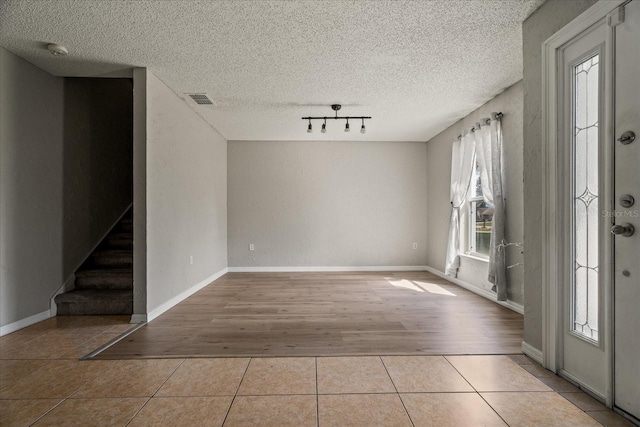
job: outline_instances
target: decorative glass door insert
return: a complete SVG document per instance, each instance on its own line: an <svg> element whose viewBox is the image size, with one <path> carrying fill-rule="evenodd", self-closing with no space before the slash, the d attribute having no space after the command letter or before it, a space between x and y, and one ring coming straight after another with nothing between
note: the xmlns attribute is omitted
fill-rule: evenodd
<svg viewBox="0 0 640 427"><path fill-rule="evenodd" d="M573 148L573 194L572 231L574 267L571 294L571 332L590 341L598 343L599 318L599 275L598 271L599 255L599 161L599 119L600 104L599 100L600 78L599 55L595 54L573 66L573 101Z"/></svg>

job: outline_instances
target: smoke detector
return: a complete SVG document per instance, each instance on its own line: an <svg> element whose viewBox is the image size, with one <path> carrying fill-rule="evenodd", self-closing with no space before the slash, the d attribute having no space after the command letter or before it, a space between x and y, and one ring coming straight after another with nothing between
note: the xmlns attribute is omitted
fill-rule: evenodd
<svg viewBox="0 0 640 427"><path fill-rule="evenodd" d="M49 44L48 43L47 48L54 56L64 56L68 55L68 49L65 47L61 45L57 44Z"/></svg>

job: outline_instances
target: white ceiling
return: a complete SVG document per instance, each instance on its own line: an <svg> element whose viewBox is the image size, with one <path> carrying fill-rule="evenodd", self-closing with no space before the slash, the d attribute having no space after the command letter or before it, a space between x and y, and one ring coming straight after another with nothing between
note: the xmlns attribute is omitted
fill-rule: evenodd
<svg viewBox="0 0 640 427"><path fill-rule="evenodd" d="M521 23L545 0L321 1L62 1L8 1L0 3L0 45L57 76L98 76L121 72L134 66L147 67L179 95L195 92L207 92L216 104L212 107L193 107L228 140L318 140L426 141L523 77ZM315 133L308 134L302 116L332 116L331 103L343 103L340 115L370 115L365 136L358 133L360 123L353 123L351 134L344 133L344 121L327 123L328 133L319 134L320 121L314 124ZM66 57L54 57L44 47L51 42L65 45L71 53Z"/></svg>

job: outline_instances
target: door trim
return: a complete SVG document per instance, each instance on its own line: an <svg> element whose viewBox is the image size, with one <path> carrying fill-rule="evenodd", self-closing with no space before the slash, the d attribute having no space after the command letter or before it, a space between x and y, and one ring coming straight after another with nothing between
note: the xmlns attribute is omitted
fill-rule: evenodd
<svg viewBox="0 0 640 427"><path fill-rule="evenodd" d="M629 0L601 0L542 43L542 118L543 130L542 153L542 237L542 355L543 366L555 373L560 367L561 348L558 342L561 336L562 308L558 301L563 301L562 289L563 271L559 257L564 246L563 237L560 227L561 222L559 198L561 194L559 167L561 169L558 141L558 83L557 79L558 61L558 49L594 25L604 20L607 24L611 18L609 14ZM596 395L606 402L608 406L612 405L612 387L607 387L607 396ZM605 107L605 113L612 124L612 109ZM610 298L604 297L603 304L611 304ZM611 354L609 357L609 367L612 372ZM611 331L607 331L608 339L611 339Z"/></svg>

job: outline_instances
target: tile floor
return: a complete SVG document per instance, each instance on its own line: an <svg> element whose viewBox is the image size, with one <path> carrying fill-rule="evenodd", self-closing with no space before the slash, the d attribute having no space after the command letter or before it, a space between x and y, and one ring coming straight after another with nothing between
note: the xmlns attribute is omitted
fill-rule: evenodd
<svg viewBox="0 0 640 427"><path fill-rule="evenodd" d="M292 426L572 426L632 426L628 422L567 382L555 376L524 356L391 356L113 360L81 361L76 359L117 336L130 327L123 317L61 317L48 320L0 338L0 426Z"/></svg>

